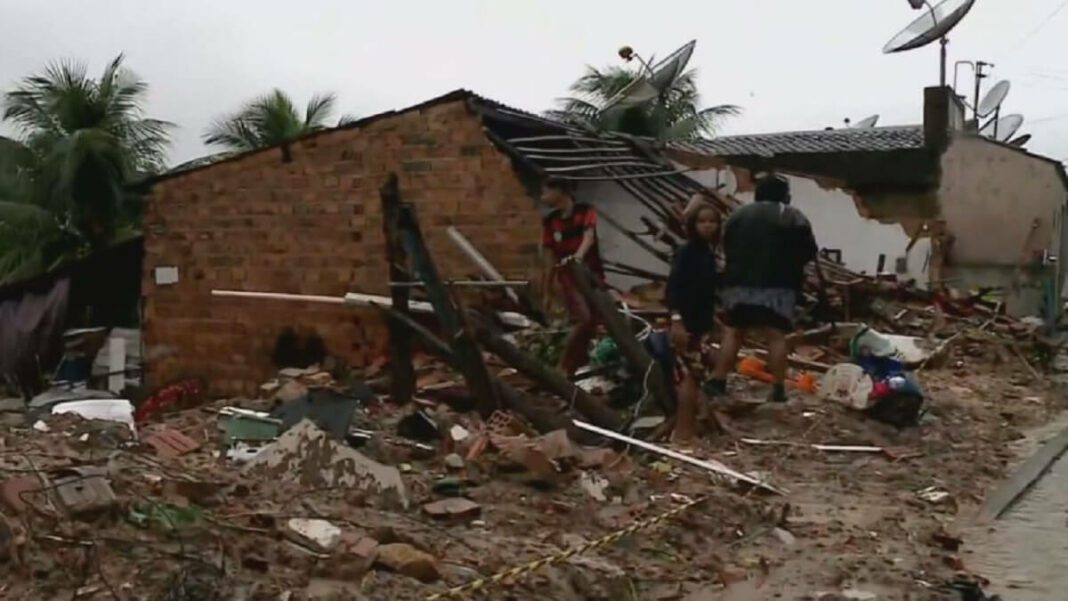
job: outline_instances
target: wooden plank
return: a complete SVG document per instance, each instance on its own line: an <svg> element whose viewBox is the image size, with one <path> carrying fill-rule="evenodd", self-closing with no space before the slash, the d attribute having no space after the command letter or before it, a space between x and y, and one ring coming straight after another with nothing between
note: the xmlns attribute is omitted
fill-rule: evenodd
<svg viewBox="0 0 1068 601"><path fill-rule="evenodd" d="M537 430L543 433L568 428L570 424L569 417L537 408L529 396L492 375L487 375L506 408L519 414ZM387 320L398 322L422 338L428 352L448 364L459 372L461 364L453 349L429 330L408 316L382 305L374 305L382 311Z"/></svg>
<svg viewBox="0 0 1068 601"><path fill-rule="evenodd" d="M400 265L407 265L407 257L400 236L398 227L400 218L400 196L397 174L390 173L387 180L380 190L385 244L385 255L389 270L391 282L409 282L409 275ZM387 324L389 335L390 368L391 376L390 384L391 398L395 403L406 404L412 400L416 380L412 357L413 346L410 331L391 319ZM410 287L392 286L390 294L392 307L400 313L409 314Z"/></svg>
<svg viewBox="0 0 1068 601"><path fill-rule="evenodd" d="M487 258L455 227L449 226L446 231L452 241L479 269L486 277L495 282L504 282L505 278ZM548 321L543 313L530 298L529 292L525 290L521 293L509 286L506 291L510 299L525 313L531 316L542 325L547 325Z"/></svg>
<svg viewBox="0 0 1068 601"><path fill-rule="evenodd" d="M979 512L979 519L983 521L992 521L1001 517L1029 490L1068 449L1068 427L1046 443L1033 455L1015 470L1013 474L988 496Z"/></svg>
<svg viewBox="0 0 1068 601"><path fill-rule="evenodd" d="M596 425L617 431L623 427L623 421L619 415L605 404L602 400L592 396L571 382L556 370L546 365L536 358L526 353L494 331L485 320L476 315L469 315L469 320L474 326L476 337L485 348L499 357L517 371L567 402L581 414Z"/></svg>
<svg viewBox="0 0 1068 601"><path fill-rule="evenodd" d="M673 415L675 408L675 399L664 373L659 364L654 361L634 336L634 332L624 316L617 310L614 300L601 288L595 284L593 276L585 265L579 262L561 268L571 268L577 286L582 294L601 318L611 336L616 342L628 363L663 409L668 416Z"/></svg>
<svg viewBox="0 0 1068 601"><path fill-rule="evenodd" d="M489 374L482 358L482 352L467 327L462 312L458 310L444 285L427 247L413 206L407 204L400 206L400 217L398 225L401 239L415 269L416 277L426 284L425 289L428 299L434 307L437 318L446 337L450 341L462 374L482 416L487 418L500 407L497 391L490 381Z"/></svg>

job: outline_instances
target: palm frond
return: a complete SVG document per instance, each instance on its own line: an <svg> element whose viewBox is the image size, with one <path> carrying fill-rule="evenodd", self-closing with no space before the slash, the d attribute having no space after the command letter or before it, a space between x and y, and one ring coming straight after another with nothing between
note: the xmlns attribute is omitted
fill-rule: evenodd
<svg viewBox="0 0 1068 601"><path fill-rule="evenodd" d="M327 120L334 109L336 102L336 96L332 93L316 94L307 104L305 111L304 126L305 132L308 132L324 128Z"/></svg>

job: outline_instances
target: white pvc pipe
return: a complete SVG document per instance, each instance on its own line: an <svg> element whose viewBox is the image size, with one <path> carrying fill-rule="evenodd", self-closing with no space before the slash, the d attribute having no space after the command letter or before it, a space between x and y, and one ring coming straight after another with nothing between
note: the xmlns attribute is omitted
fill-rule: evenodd
<svg viewBox="0 0 1068 601"><path fill-rule="evenodd" d="M673 450L662 447L578 420L573 420L573 424L580 429L630 444L655 453L681 461L685 463L747 483L777 494L785 494L789 491L774 486L768 483L748 475L736 471L718 462L698 459Z"/></svg>

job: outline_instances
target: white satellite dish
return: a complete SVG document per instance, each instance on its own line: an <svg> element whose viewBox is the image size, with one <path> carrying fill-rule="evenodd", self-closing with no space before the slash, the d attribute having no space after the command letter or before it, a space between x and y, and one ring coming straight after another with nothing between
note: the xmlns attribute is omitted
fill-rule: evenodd
<svg viewBox="0 0 1068 601"><path fill-rule="evenodd" d="M1007 79L999 82L988 91L977 107L976 112L979 117L986 117L996 112L1005 99L1010 90L1011 84Z"/></svg>
<svg viewBox="0 0 1068 601"><path fill-rule="evenodd" d="M929 3L909 0L914 8L922 8L924 3L929 9L924 15L918 18L887 42L883 49L883 53L896 53L920 48L937 40L941 40L941 74L940 85L946 86L946 47L948 43L947 35L973 7L975 0L945 0L933 8Z"/></svg>
<svg viewBox="0 0 1068 601"><path fill-rule="evenodd" d="M663 91L667 89L676 78L683 73L693 53L697 40L693 40L683 46L658 63L650 69L651 73L643 73L606 102L601 108L603 112L615 109L623 109L639 105L657 98Z"/></svg>
<svg viewBox="0 0 1068 601"><path fill-rule="evenodd" d="M1021 147L1031 140L1032 136L1031 134L1025 134L1020 136L1019 136L1009 142L1010 145L1014 146Z"/></svg>
<svg viewBox="0 0 1068 601"><path fill-rule="evenodd" d="M1019 129L1022 125L1024 121L1024 116L1017 113L996 119L991 120L978 132L981 136L993 139L1000 142L1007 142Z"/></svg>
<svg viewBox="0 0 1068 601"><path fill-rule="evenodd" d="M727 196L732 196L738 191L738 179L732 168L727 167L716 172L716 188L718 193Z"/></svg>
<svg viewBox="0 0 1068 601"><path fill-rule="evenodd" d="M874 127L878 123L879 117L878 113L868 117L852 125L851 128L858 129L865 129Z"/></svg>

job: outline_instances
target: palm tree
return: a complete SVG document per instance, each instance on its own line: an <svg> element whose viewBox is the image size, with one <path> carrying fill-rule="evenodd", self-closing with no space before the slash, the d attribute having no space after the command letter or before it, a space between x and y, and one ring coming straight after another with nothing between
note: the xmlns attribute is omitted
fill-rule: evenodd
<svg viewBox="0 0 1068 601"><path fill-rule="evenodd" d="M89 78L84 64L63 61L48 66L43 73L25 78L16 89L2 96L3 119L10 121L19 133L18 139L0 138L0 281L11 280L45 270L74 255L111 244L122 229L134 225L123 220L134 212L126 185L143 176L161 171L164 167L171 123L145 117L142 110L148 85L123 66L122 54L108 64L98 79Z"/></svg>
<svg viewBox="0 0 1068 601"><path fill-rule="evenodd" d="M328 122L336 104L336 96L331 93L315 95L307 104L302 115L289 95L279 89L275 89L248 102L235 113L215 121L203 136L206 144L221 146L231 151L242 152L277 145L328 127ZM351 121L353 117L343 116L337 124L343 125Z"/></svg>
<svg viewBox="0 0 1068 601"><path fill-rule="evenodd" d="M575 95L559 100L560 109L547 111L547 116L571 124L603 131L613 131L663 140L686 140L713 135L722 118L740 113L740 108L734 105L721 105L700 109L700 97L696 82L696 70L688 70L678 76L655 99L620 110L606 111L600 110L610 99L643 74L617 65L601 70L591 67L569 89Z"/></svg>

